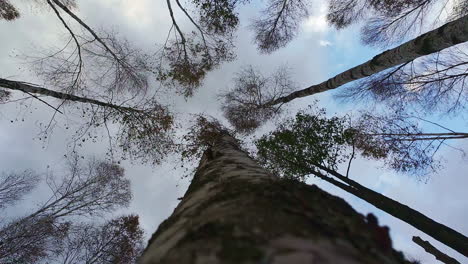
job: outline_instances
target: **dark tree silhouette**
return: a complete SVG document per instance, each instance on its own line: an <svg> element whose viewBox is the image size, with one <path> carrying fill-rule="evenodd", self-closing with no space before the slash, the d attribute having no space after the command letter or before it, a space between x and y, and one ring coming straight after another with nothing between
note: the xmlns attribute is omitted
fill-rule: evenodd
<svg viewBox="0 0 468 264"><path fill-rule="evenodd" d="M446 264L462 264L453 258L440 251L436 248L430 244L430 242L424 240L417 236L413 236L412 241L419 245L420 246L427 252L431 254L438 260Z"/></svg>

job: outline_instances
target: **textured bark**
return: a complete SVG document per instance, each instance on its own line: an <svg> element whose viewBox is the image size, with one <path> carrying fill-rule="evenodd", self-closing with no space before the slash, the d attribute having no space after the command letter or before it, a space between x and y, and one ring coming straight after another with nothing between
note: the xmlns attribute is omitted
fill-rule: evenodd
<svg viewBox="0 0 468 264"><path fill-rule="evenodd" d="M32 84L22 82L18 81L14 81L0 78L0 87L12 90L20 91L29 94L33 94L51 97L63 100L78 102L87 103L114 109L121 111L132 112L143 112L137 109L126 107L121 106L92 99L84 97L77 96L70 94L55 91L51 90Z"/></svg>
<svg viewBox="0 0 468 264"><path fill-rule="evenodd" d="M326 170L331 174L346 183L346 184L317 172L313 172L314 175L350 193L364 200L385 212L407 223L453 249L468 257L468 238L462 234L454 230L447 226L437 222L416 210L415 210L388 197L372 190L332 170Z"/></svg>
<svg viewBox="0 0 468 264"><path fill-rule="evenodd" d="M427 252L431 254L438 260L446 264L461 264L457 260L451 257L440 251L429 243L428 241L423 240L419 237L417 236L413 236L412 241L414 242L420 246Z"/></svg>
<svg viewBox="0 0 468 264"><path fill-rule="evenodd" d="M455 45L468 41L468 15L446 24L436 29L423 34L417 38L407 42L395 48L386 51L376 56L370 60L364 63L339 74L328 80L317 85L313 85L309 87L292 93L286 96L278 98L267 105L273 105L286 103L298 98L304 97L336 88L352 81L363 78L404 63L412 61L422 56L437 52Z"/></svg>
<svg viewBox="0 0 468 264"><path fill-rule="evenodd" d="M171 216L161 224L150 240L147 249L140 260L141 264L166 263L209 263L260 263L269 264L336 263L347 264L370 263L408 263L400 252L393 251L387 229L377 225L375 221L365 221L365 217L355 211L344 200L326 193L314 185L310 186L296 181L281 179L269 174L239 148L236 142L232 137L225 135L212 147L205 152L192 182L184 197Z"/></svg>

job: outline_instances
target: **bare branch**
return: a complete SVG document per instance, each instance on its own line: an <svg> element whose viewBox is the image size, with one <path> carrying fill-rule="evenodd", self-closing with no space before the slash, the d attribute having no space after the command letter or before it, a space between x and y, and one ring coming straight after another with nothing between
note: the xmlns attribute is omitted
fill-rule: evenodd
<svg viewBox="0 0 468 264"><path fill-rule="evenodd" d="M37 185L39 180L39 176L31 171L27 170L20 173L7 173L9 174L2 173L0 181L0 209L2 209L19 201L25 195L31 191Z"/></svg>
<svg viewBox="0 0 468 264"><path fill-rule="evenodd" d="M291 78L289 69L285 67L281 67L268 77L265 77L251 66L247 66L239 71L234 79L234 87L227 92L220 94L220 98L224 100L223 109L225 116L238 132L247 134L252 132L272 117L280 113L280 107L268 105L268 103L284 96L294 89L295 85Z"/></svg>
<svg viewBox="0 0 468 264"><path fill-rule="evenodd" d="M118 208L128 206L131 197L130 182L124 178L123 169L115 164L100 161L92 160L84 167L81 163L78 156L74 155L69 162L69 172L62 180L58 181L51 175L46 179L52 194L50 198L45 202L34 212L24 217L10 221L0 228L0 261L7 263L32 263L49 256L53 250L57 248L56 244L67 235L70 225L71 217L100 215Z"/></svg>
<svg viewBox="0 0 468 264"><path fill-rule="evenodd" d="M299 22L303 19L308 16L308 8L307 3L301 0L270 0L266 9L262 11L261 18L255 20L250 27L255 31L255 43L257 44L260 51L266 53L270 53L285 46L296 36L299 26Z"/></svg>

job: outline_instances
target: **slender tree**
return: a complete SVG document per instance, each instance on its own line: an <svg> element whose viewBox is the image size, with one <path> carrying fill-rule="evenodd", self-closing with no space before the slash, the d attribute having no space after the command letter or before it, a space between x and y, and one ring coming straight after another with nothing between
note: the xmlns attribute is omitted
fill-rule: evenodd
<svg viewBox="0 0 468 264"><path fill-rule="evenodd" d="M398 66L389 69L360 80L345 88L335 96L345 101L362 101L383 103L395 109L404 108L415 109L421 112L432 113L438 112L445 113L454 112L465 108L468 95L465 88L466 79L468 76L468 55L465 50L466 44L461 44Z"/></svg>
<svg viewBox="0 0 468 264"><path fill-rule="evenodd" d="M389 1L381 0L330 0L327 18L329 23L339 29L344 28L352 24L360 22L365 22L361 30L361 36L364 43L372 45L387 46L401 41L417 33L460 17L466 14L466 0L450 2L445 0L412 0L414 1L402 0Z"/></svg>
<svg viewBox="0 0 468 264"><path fill-rule="evenodd" d="M454 148L449 143L455 141L463 140L468 138L468 133L454 131L431 121L415 116L407 114L401 111L396 111L395 113L384 115L375 114L368 112L363 113L347 132L352 134L352 144L365 157L383 160L386 166L396 171L415 175L424 176L437 171L442 166L437 154L441 147L448 146ZM437 131L429 132L424 132L418 122L426 123L445 131L441 132ZM464 156L465 154L463 150L455 148L460 151Z"/></svg>
<svg viewBox="0 0 468 264"><path fill-rule="evenodd" d="M4 79L0 78L0 86L11 91L18 91L32 96L36 98L47 97L70 103L83 103L90 106L83 107L81 114L84 119L84 124L78 128L73 140L81 143L87 140L92 141L96 140L96 136L91 132L93 128L106 127L109 143L109 153L114 159L116 154L121 152L122 158L128 158L156 164L160 163L165 156L169 153L172 144L173 118L167 107L159 104L152 99L141 101L135 105L127 106L120 104L116 104L76 95L57 91L45 88L32 84L23 82ZM116 133L111 133L108 126L111 124L120 124ZM43 131L46 138L50 133L49 126ZM39 99L46 103L59 113L63 113L44 100Z"/></svg>
<svg viewBox="0 0 468 264"><path fill-rule="evenodd" d="M170 217L164 221L153 235L141 259L141 263L256 263L260 262L273 263L373 263L381 262L394 263L411 263L403 259L402 254L393 250L387 230L377 224L374 217L369 217L370 221L355 211L343 200L328 194L315 186L309 186L299 182L279 178L265 171L240 148L237 141L226 133L220 131L214 144L205 151L193 180L181 202Z"/></svg>
<svg viewBox="0 0 468 264"><path fill-rule="evenodd" d="M439 28L426 33L395 48L386 51L376 56L372 59L362 64L341 73L319 84L311 86L301 90L295 91L285 96L280 97L270 101L260 102L266 106L272 106L284 104L296 99L337 88L353 81L364 78L399 65L403 65L425 55L438 52L442 50L467 41L468 39L468 16L464 16ZM241 105L247 109L251 104L256 105L258 104L255 97L250 97ZM250 107L250 111L255 111L257 107ZM248 90L248 86L243 88Z"/></svg>
<svg viewBox="0 0 468 264"><path fill-rule="evenodd" d="M386 51L376 56L372 59L364 63L339 74L328 80L317 85L313 85L309 87L292 93L284 97L279 98L269 103L273 105L290 102L295 99L311 95L333 89L355 80L370 76L374 74L389 68L413 61L417 58L433 53L438 52L442 50L464 42L468 41L468 16L464 16L452 22L450 22L441 27L421 35L417 38L409 41L395 48Z"/></svg>

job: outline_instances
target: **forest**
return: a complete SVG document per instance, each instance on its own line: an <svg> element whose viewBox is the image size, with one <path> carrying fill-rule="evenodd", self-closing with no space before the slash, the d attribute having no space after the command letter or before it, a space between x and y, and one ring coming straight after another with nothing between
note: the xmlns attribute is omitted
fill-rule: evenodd
<svg viewBox="0 0 468 264"><path fill-rule="evenodd" d="M30 0L26 1L0 0L0 263L119 263L211 263L391 263L468 263L468 200L465 193L468 182L468 128L466 79L468 72L468 1L464 0L135 0Z"/></svg>

